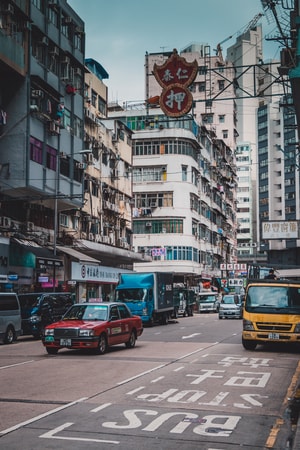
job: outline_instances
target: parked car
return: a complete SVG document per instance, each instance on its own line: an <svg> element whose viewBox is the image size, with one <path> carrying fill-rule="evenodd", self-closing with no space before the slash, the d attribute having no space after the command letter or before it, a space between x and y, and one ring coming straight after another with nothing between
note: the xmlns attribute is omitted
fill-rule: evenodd
<svg viewBox="0 0 300 450"><path fill-rule="evenodd" d="M127 348L134 348L136 340L143 332L143 326L141 318L132 314L125 303L105 302L100 303L81 303L73 305L66 313L63 317L61 321L54 323L45 327L44 333L42 339L43 344L49 354L56 354L59 349L63 348L87 350L88 349L94 350L99 354L104 354L110 346L116 345L124 343Z"/></svg>
<svg viewBox="0 0 300 450"><path fill-rule="evenodd" d="M19 299L21 307L22 323L23 335L32 335L37 339L41 338L41 335L44 327L49 324L60 320L65 313L74 302L71 293L62 292L45 293L28 293L19 295Z"/></svg>
<svg viewBox="0 0 300 450"><path fill-rule="evenodd" d="M241 299L241 297L235 294L227 294L225 295L224 295L219 306L219 319L226 318L237 318L241 319L242 317L243 311L243 307Z"/></svg>
<svg viewBox="0 0 300 450"><path fill-rule="evenodd" d="M0 339L6 344L10 344L17 340L17 337L22 334L21 321L21 311L19 302L17 294L13 293L4 293L3 291L0 295Z"/></svg>

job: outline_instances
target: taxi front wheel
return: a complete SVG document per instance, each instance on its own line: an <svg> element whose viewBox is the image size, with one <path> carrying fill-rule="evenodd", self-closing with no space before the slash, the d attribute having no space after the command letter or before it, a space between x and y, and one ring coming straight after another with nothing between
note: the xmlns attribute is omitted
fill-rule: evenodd
<svg viewBox="0 0 300 450"><path fill-rule="evenodd" d="M107 339L104 333L102 333L100 337L98 342L97 353L100 354L104 354L107 350L108 345L107 344Z"/></svg>

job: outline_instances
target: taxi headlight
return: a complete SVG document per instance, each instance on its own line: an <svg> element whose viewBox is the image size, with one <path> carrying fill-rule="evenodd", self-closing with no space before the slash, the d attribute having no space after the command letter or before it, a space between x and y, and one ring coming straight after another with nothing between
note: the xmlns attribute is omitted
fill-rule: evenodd
<svg viewBox="0 0 300 450"><path fill-rule="evenodd" d="M244 318L243 323L243 330L246 331L254 331L254 327L252 322L248 320L245 320Z"/></svg>
<svg viewBox="0 0 300 450"><path fill-rule="evenodd" d="M47 327L44 331L44 335L47 336L54 336L54 329L47 329Z"/></svg>
<svg viewBox="0 0 300 450"><path fill-rule="evenodd" d="M84 330L79 330L79 336L84 337L89 337L94 336L94 330L88 330L82 329Z"/></svg>

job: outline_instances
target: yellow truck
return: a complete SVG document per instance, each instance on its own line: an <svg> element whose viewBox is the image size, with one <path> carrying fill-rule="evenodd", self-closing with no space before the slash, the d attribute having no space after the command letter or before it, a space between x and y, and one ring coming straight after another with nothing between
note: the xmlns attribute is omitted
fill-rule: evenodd
<svg viewBox="0 0 300 450"><path fill-rule="evenodd" d="M245 299L243 314L242 346L247 350L254 350L258 344L263 344L268 342L277 343L300 343L300 282L285 280L278 280L266 279L260 280L256 279L248 282Z"/></svg>

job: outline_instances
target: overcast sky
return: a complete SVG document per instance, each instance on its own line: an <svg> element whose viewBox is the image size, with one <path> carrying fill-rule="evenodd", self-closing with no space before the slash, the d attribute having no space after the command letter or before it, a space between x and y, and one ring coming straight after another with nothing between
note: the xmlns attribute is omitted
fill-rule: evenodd
<svg viewBox="0 0 300 450"><path fill-rule="evenodd" d="M234 44L237 37L257 14L263 12L261 0L110 0L67 0L70 5L85 23L86 41L86 58L92 58L101 63L109 75L109 79L103 81L108 87L109 101L117 101L121 104L125 101L140 101L145 99L144 66L146 52L153 53L164 51L171 51L175 48L179 51L192 42L209 43L213 55L217 44L227 39L222 46L224 56L228 47ZM280 50L278 42L263 40L264 60L274 58L278 59ZM274 36L278 34L275 22L270 13L262 18L263 36Z"/></svg>

